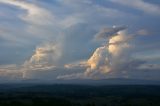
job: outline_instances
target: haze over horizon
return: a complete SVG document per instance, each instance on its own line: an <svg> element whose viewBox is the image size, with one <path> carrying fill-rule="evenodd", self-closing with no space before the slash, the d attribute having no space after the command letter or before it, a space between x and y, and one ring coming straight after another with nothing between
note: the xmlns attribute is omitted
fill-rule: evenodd
<svg viewBox="0 0 160 106"><path fill-rule="evenodd" d="M55 80L61 79L65 80L70 79L99 79L120 78L135 79L156 80L160 81L160 29L160 1L156 0L82 0L0 0L0 78L0 82L8 80L38 79L45 80Z"/></svg>

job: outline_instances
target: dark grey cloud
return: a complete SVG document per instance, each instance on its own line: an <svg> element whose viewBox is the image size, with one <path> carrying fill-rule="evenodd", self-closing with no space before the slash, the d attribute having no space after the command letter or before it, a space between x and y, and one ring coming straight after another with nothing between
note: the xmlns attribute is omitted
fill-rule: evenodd
<svg viewBox="0 0 160 106"><path fill-rule="evenodd" d="M103 38L104 39L109 38L113 36L118 35L118 32L123 30L127 29L127 26L113 26L113 28L105 28L101 30L97 35L96 33L96 38L98 39L102 39Z"/></svg>

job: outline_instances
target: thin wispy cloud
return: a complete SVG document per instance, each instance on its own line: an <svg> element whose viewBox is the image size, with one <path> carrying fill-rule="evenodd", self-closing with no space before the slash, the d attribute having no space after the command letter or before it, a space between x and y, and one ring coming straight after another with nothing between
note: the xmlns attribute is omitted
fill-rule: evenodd
<svg viewBox="0 0 160 106"><path fill-rule="evenodd" d="M136 9L144 12L149 14L156 15L160 15L159 11L160 7L158 5L149 3L143 0L133 0L135 1L131 0L110 0L110 1L121 4L121 5L128 6L128 7Z"/></svg>
<svg viewBox="0 0 160 106"><path fill-rule="evenodd" d="M23 10L25 10L24 14L19 16L21 17L19 18L23 19L23 20L28 22L32 24L36 24L41 25L50 24L50 23L52 19L53 18L54 18L52 14L48 11L45 9L30 3L25 1L19 0L0 0L1 3L4 3L15 6Z"/></svg>

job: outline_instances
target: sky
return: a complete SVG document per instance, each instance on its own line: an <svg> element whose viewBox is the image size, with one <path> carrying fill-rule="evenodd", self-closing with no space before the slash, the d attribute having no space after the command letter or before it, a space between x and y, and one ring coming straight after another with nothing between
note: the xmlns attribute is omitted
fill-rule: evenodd
<svg viewBox="0 0 160 106"><path fill-rule="evenodd" d="M151 80L160 80L160 29L160 1L158 0L0 0L0 81L11 80L34 79L40 79L44 80L49 79L53 80L56 79L96 79L119 78L144 79Z"/></svg>

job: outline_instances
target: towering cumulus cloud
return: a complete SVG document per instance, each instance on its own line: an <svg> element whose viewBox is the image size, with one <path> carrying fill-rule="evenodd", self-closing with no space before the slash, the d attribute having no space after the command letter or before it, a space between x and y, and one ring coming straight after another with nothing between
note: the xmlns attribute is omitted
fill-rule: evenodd
<svg viewBox="0 0 160 106"><path fill-rule="evenodd" d="M52 43L48 43L46 44L45 44L42 46L36 48L35 52L31 58L29 62L33 64L42 64L47 62L48 63L55 63L56 60L57 62L57 59L61 56L61 52L60 51L59 52L60 48L58 45L50 44Z"/></svg>
<svg viewBox="0 0 160 106"><path fill-rule="evenodd" d="M58 60L61 56L61 48L59 44L47 43L42 45L38 47L37 47L34 53L28 61L25 61L24 65L22 66L24 67L22 71L23 71L23 78L29 77L28 74L32 74L32 72L45 71L47 71L51 69L53 70L58 64L57 60L58 62Z"/></svg>
<svg viewBox="0 0 160 106"><path fill-rule="evenodd" d="M120 69L121 65L127 61L126 59L127 53L128 55L128 50L130 46L128 42L131 38L132 37L127 36L125 31L123 31L127 28L123 27L113 27L113 30L109 32L108 33L106 29L106 33L103 29L103 33L100 33L99 37L107 38L108 37L109 40L106 39L106 45L101 47L97 48L93 54L89 59L87 62L88 66L87 71L86 69L85 75L95 75L95 73L111 73L116 71L120 71L123 69ZM110 32L110 36L109 34Z"/></svg>
<svg viewBox="0 0 160 106"><path fill-rule="evenodd" d="M92 78L96 78L100 76L101 79L103 75L105 77L109 75L116 76L117 74L121 74L125 72L125 68L124 70L127 60L128 62L130 61L129 48L131 47L129 43L132 37L127 35L126 32L126 26L117 27L113 26L115 27L108 29L104 29L97 34L96 37L96 38L105 39L106 43L102 46L97 48L94 52L92 56L85 62L82 62L86 65L81 65L77 64L81 67L86 67L86 71L82 74L75 74L75 76L80 75L82 75L77 77L79 77ZM62 77L62 76L59 78L71 78L73 77L73 73L70 77L69 75ZM76 66L75 64L73 65L67 65L72 67Z"/></svg>
<svg viewBox="0 0 160 106"><path fill-rule="evenodd" d="M102 47L97 48L93 54L89 59L87 62L88 67L85 73L86 76L87 74L87 76L92 74L98 71L104 73L108 72L109 70L110 72L109 65L109 59L107 57L107 51L106 46L102 46Z"/></svg>

